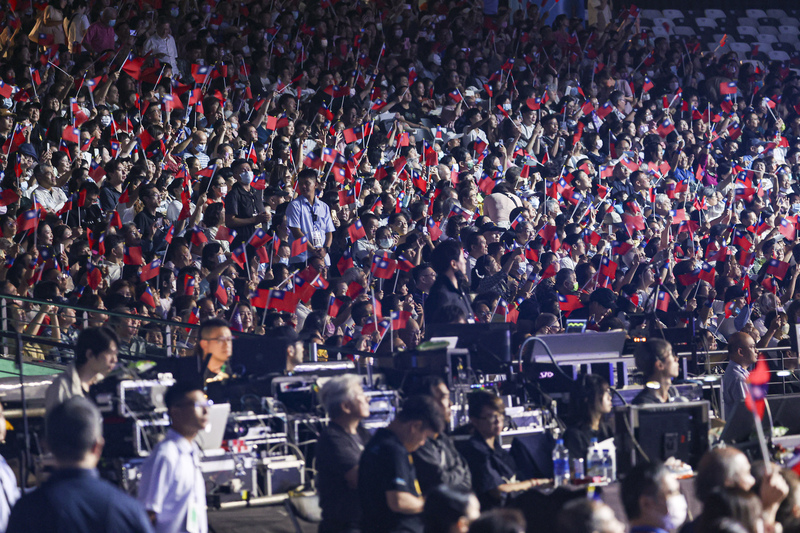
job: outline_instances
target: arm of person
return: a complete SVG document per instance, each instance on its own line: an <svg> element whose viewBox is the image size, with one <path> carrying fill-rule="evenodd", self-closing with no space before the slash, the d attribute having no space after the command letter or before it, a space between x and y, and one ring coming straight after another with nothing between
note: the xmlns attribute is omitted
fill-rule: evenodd
<svg viewBox="0 0 800 533"><path fill-rule="evenodd" d="M344 475L345 482L347 483L348 488L355 490L358 486L358 479L359 467L360 466L356 465L346 472Z"/></svg>
<svg viewBox="0 0 800 533"><path fill-rule="evenodd" d="M403 491L391 490L386 492L386 496L387 504L392 511L396 513L413 515L422 513L424 505L424 498Z"/></svg>
<svg viewBox="0 0 800 533"><path fill-rule="evenodd" d="M537 486L547 483L550 480L542 479L530 479L511 483L505 483L498 486L496 490L502 493L509 493L529 490Z"/></svg>

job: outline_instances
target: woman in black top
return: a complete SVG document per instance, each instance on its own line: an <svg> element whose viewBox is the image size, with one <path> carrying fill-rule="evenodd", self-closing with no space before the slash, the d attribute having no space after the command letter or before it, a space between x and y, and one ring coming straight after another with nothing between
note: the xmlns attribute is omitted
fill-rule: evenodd
<svg viewBox="0 0 800 533"><path fill-rule="evenodd" d="M369 416L369 403L361 385L360 377L354 374L348 374L330 379L321 389L321 401L330 419L330 423L321 434L317 445L316 454L317 481L322 517L318 532L357 533L360 529L361 516L357 490L358 478L358 467L361 454L370 436L360 423L364 419Z"/></svg>
<svg viewBox="0 0 800 533"><path fill-rule="evenodd" d="M612 407L610 386L604 377L594 374L583 374L577 382L571 396L570 403L573 413L572 422L567 428L564 434L564 442L569 452L570 459L585 458L592 438L597 438L598 442L614 436L611 429L603 420L604 416L611 412Z"/></svg>

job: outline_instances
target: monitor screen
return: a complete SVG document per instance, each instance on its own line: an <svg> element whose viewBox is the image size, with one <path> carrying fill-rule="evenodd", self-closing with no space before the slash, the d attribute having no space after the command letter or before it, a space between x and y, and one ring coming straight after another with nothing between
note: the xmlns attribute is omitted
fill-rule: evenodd
<svg viewBox="0 0 800 533"><path fill-rule="evenodd" d="M506 371L512 360L511 347L511 324L505 323L478 323L474 324L431 324L427 326L429 338L458 337L457 347L468 349L470 353L472 366L474 370L486 373L501 373Z"/></svg>

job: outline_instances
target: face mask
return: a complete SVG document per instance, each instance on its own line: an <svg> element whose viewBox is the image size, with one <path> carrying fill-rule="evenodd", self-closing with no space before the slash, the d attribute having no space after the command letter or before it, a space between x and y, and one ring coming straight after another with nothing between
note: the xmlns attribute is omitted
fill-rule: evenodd
<svg viewBox="0 0 800 533"><path fill-rule="evenodd" d="M111 124L112 120L111 116L110 115L106 115L101 117L100 122L101 120L101 124L104 128L109 126Z"/></svg>
<svg viewBox="0 0 800 533"><path fill-rule="evenodd" d="M573 291L576 291L576 293L579 289L579 285L577 281L573 283Z"/></svg>
<svg viewBox="0 0 800 533"><path fill-rule="evenodd" d="M206 149L206 144L199 144L195 146L199 152L204 152Z"/></svg>
<svg viewBox="0 0 800 533"><path fill-rule="evenodd" d="M796 204L792 204L792 210L796 213L800 213L800 203L794 203Z"/></svg>
<svg viewBox="0 0 800 533"><path fill-rule="evenodd" d="M687 517L688 509L688 504L685 497L681 494L677 494L667 498L667 516L663 518L665 522L664 525L665 529L670 530L676 529L684 523Z"/></svg>
<svg viewBox="0 0 800 533"><path fill-rule="evenodd" d="M171 16L174 18L178 17L179 13L179 9L177 8L172 8L170 11Z"/></svg>
<svg viewBox="0 0 800 533"><path fill-rule="evenodd" d="M389 249L391 248L393 243L391 239L383 239L379 240L378 244L381 249Z"/></svg>
<svg viewBox="0 0 800 533"><path fill-rule="evenodd" d="M246 45L242 47L241 50L244 55L249 55L251 52L250 47Z"/></svg>
<svg viewBox="0 0 800 533"><path fill-rule="evenodd" d="M115 19L111 19L108 24L110 27L114 27L116 23L116 21Z"/></svg>
<svg viewBox="0 0 800 533"><path fill-rule="evenodd" d="M596 144L596 148L598 149L602 149L604 145L604 141L601 139L597 139Z"/></svg>
<svg viewBox="0 0 800 533"><path fill-rule="evenodd" d="M290 264L289 263L289 259L284 257L280 257L282 258L279 258L279 263L286 265Z"/></svg>
<svg viewBox="0 0 800 533"><path fill-rule="evenodd" d="M327 47L328 43L327 39L322 39L320 42L320 43L323 48L326 47Z"/></svg>
<svg viewBox="0 0 800 533"><path fill-rule="evenodd" d="M220 188L220 194L223 198L224 197L227 195L228 189L227 191L227 186L223 186L221 187Z"/></svg>
<svg viewBox="0 0 800 533"><path fill-rule="evenodd" d="M649 129L649 127L647 124L643 124L639 127L639 131L641 135L646 134Z"/></svg>
<svg viewBox="0 0 800 533"><path fill-rule="evenodd" d="M788 324L786 324L782 326L781 331L782 336L786 336L789 334L790 328Z"/></svg>
<svg viewBox="0 0 800 533"><path fill-rule="evenodd" d="M239 177L241 183L245 185L249 185L252 181L254 177L254 173L251 171L248 171L241 173Z"/></svg>
<svg viewBox="0 0 800 533"><path fill-rule="evenodd" d="M473 169L474 167L474 163L473 161L469 161L465 163L468 169Z"/></svg>

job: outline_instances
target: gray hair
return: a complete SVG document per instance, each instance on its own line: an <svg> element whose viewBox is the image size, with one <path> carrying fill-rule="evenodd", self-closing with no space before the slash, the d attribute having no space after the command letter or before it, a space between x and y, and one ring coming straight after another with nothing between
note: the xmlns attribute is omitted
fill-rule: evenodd
<svg viewBox="0 0 800 533"><path fill-rule="evenodd" d="M342 403L352 400L356 397L356 387L361 385L361 377L355 374L344 374L344 375L333 377L324 384L320 392L320 401L329 417L336 418L342 414L341 407Z"/></svg>

